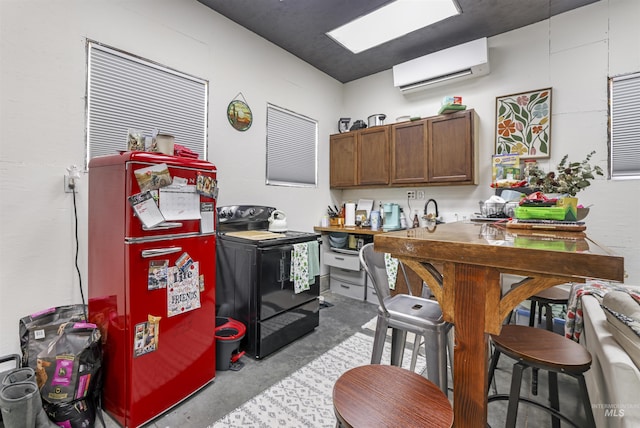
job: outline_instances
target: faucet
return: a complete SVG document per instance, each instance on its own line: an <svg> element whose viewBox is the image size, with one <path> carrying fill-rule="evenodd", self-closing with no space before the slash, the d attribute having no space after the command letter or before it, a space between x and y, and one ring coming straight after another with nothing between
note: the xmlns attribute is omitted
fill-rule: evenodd
<svg viewBox="0 0 640 428"><path fill-rule="evenodd" d="M424 208L424 217L428 219L430 221L434 221L437 223L439 223L438 219L439 215L438 211L438 207L437 203L435 199L430 199L426 201ZM435 207L435 216L434 214L428 215L427 213L428 207L431 202Z"/></svg>

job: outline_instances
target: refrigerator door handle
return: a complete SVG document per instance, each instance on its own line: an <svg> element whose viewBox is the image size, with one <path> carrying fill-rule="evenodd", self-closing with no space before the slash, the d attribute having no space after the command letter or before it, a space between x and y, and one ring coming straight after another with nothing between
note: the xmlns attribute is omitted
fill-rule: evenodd
<svg viewBox="0 0 640 428"><path fill-rule="evenodd" d="M182 223L178 222L164 222L152 227L146 227L144 224L142 227L143 230L148 231L159 230L163 230L182 227L183 225Z"/></svg>
<svg viewBox="0 0 640 428"><path fill-rule="evenodd" d="M141 254L143 258L151 258L171 254L182 251L182 247L172 247L168 248L163 248L151 249L143 250Z"/></svg>

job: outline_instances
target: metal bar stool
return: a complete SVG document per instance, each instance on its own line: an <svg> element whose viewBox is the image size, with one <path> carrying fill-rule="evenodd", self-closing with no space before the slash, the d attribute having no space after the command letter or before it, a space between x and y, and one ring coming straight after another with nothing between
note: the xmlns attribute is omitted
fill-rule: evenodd
<svg viewBox="0 0 640 428"><path fill-rule="evenodd" d="M553 331L553 314L551 305L567 305L568 303L570 291L561 287L556 286L551 288L543 290L532 296L528 299L531 303L530 309L529 326L535 327L536 309L537 309L538 324L541 324L543 308L545 309L545 328L549 331ZM533 395L537 395L538 389L538 370L534 368L532 380L531 389Z"/></svg>
<svg viewBox="0 0 640 428"><path fill-rule="evenodd" d="M373 364L354 368L341 375L336 382L333 389L333 398L334 410L337 420L336 427L348 428L405 427L429 427L434 428L451 427L453 423L453 408L445 395L434 383L411 371L395 366Z"/></svg>
<svg viewBox="0 0 640 428"><path fill-rule="evenodd" d="M388 328L392 328L392 346L391 365L401 366L406 340L406 332L413 332L416 336L414 343L414 356L419 348L421 337L425 337L426 363L427 378L437 384L446 395L448 391L447 354L450 336L448 334L453 324L444 321L441 309L437 301L407 294L390 295L388 277L383 253L375 252L373 244L367 244L362 247L359 254L361 263L373 283L379 302L377 321L371 360L371 364L380 364Z"/></svg>
<svg viewBox="0 0 640 428"><path fill-rule="evenodd" d="M535 327L536 311L539 325L542 319L542 309L545 308L545 328L549 331L553 331L553 315L551 305L567 305L570 291L559 286L555 286L544 290L526 299L530 301L529 322L529 327ZM533 369L531 389L533 395L537 395L538 385L538 369ZM507 319L507 325L511 322L513 311ZM521 283L516 283L511 286L512 289L518 286Z"/></svg>
<svg viewBox="0 0 640 428"><path fill-rule="evenodd" d="M491 362L489 376L489 385L491 384L499 358L502 353L517 361L513 367L511 387L509 395L503 394L497 394L488 397L488 401L503 400L509 401L506 423L505 427L515 427L518 409L518 403L522 401L533 405L544 410L552 415L552 424L553 428L559 428L561 419L572 426L584 428L585 425L578 425L560 413L557 380L557 373L564 373L573 377L578 381L580 392L580 399L583 405L586 416L586 427L595 428L595 424L583 374L590 368L592 362L591 355L584 347L562 336L546 330L524 326L514 325L504 325L500 334L490 336L495 347ZM550 406L520 396L523 371L529 367L549 371L549 392Z"/></svg>

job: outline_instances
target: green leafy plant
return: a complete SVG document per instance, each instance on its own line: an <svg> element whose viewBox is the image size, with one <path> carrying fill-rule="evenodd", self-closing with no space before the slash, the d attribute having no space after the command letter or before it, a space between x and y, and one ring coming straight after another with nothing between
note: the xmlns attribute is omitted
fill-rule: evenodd
<svg viewBox="0 0 640 428"><path fill-rule="evenodd" d="M544 172L536 165L531 167L528 173L530 187L545 193L555 193L566 194L573 196L590 185L590 181L596 178L594 174L602 176L604 175L602 170L599 166L590 164L591 157L595 154L595 151L591 151L582 162L572 162L568 161L568 155L565 155L557 166L557 171Z"/></svg>

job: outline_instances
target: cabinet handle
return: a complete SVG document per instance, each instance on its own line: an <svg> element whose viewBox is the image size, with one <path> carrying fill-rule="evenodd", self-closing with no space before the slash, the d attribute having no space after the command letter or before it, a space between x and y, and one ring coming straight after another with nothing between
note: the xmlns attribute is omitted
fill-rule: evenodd
<svg viewBox="0 0 640 428"><path fill-rule="evenodd" d="M336 260L340 260L343 261L346 260L342 257L335 257Z"/></svg>
<svg viewBox="0 0 640 428"><path fill-rule="evenodd" d="M347 289L351 288L350 287L343 284L340 284L341 287Z"/></svg>

